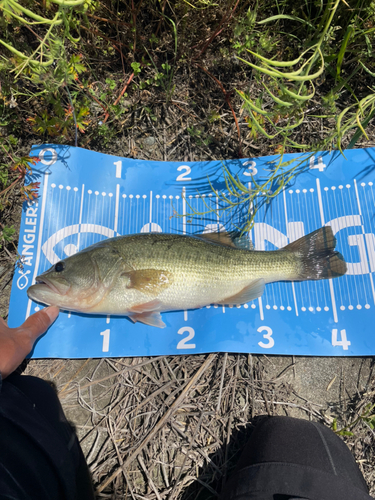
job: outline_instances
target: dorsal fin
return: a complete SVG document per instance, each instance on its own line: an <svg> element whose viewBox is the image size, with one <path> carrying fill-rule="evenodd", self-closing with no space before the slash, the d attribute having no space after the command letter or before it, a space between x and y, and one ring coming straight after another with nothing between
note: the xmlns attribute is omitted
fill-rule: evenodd
<svg viewBox="0 0 375 500"><path fill-rule="evenodd" d="M245 235L236 236L232 237L232 240L235 246L238 248L246 250L254 250L254 245L252 241L249 238L247 234L243 234Z"/></svg>
<svg viewBox="0 0 375 500"><path fill-rule="evenodd" d="M239 232L231 232L223 231L221 232L211 232L203 233L197 236L200 238L208 240L221 245L248 250L254 250L253 244L246 234L241 236Z"/></svg>
<svg viewBox="0 0 375 500"><path fill-rule="evenodd" d="M215 243L220 244L224 246L236 247L236 246L231 237L229 233L224 231L222 232L213 232L205 233L198 235L196 235L200 238L208 240Z"/></svg>

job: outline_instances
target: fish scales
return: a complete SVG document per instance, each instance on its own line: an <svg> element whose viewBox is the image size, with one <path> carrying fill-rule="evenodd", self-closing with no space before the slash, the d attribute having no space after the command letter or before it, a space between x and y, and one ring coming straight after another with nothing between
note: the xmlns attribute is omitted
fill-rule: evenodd
<svg viewBox="0 0 375 500"><path fill-rule="evenodd" d="M325 227L307 235L279 250L270 252L239 249L226 233L192 236L174 234L148 233L112 238L93 245L56 264L49 270L36 278L37 283L29 288L28 293L31 299L48 304L53 304L67 310L87 313L127 315L130 319L154 326L164 327L160 312L201 307L214 303L232 305L246 303L262 295L266 283L282 280L327 279L343 275L346 271L346 265L341 255L335 251L336 240L330 227Z"/></svg>
<svg viewBox="0 0 375 500"><path fill-rule="evenodd" d="M152 234L144 234L121 240L111 240L107 244L113 244L124 260L132 267L138 270L151 268L157 270L170 272L173 276L171 286L159 293L158 298L168 310L199 307L202 303L206 304L220 302L240 292L249 282L262 278L267 282L279 279L290 279L298 276L298 262L295 256L282 251L270 252L248 251L221 245L198 238L186 237L179 235L166 235L162 237ZM116 286L110 294L109 300L117 304L122 303L123 289ZM138 251L141 244L142 252ZM112 309L112 314L117 313Z"/></svg>
<svg viewBox="0 0 375 500"><path fill-rule="evenodd" d="M291 278L297 274L299 269L298 260L296 256L283 251L266 252L262 251L251 251L225 246L196 237L169 234L159 238L157 234L144 234L134 236L122 241L113 239L111 241L120 254L133 266L137 268L146 268L166 269L176 272L181 279L187 276L193 281L204 278L208 276L214 279L234 281L245 279L270 278L281 276L286 279ZM139 245L142 245L142 255L139 251Z"/></svg>

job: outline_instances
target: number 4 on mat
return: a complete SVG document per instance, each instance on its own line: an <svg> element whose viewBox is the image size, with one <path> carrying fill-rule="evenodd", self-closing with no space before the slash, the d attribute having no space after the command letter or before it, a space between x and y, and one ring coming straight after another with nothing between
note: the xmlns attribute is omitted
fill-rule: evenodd
<svg viewBox="0 0 375 500"><path fill-rule="evenodd" d="M340 330L340 332L341 340L337 340L338 333L338 329L333 329L332 332L332 346L341 346L344 350L348 350L348 346L350 346L351 342L347 340L346 331L345 329Z"/></svg>

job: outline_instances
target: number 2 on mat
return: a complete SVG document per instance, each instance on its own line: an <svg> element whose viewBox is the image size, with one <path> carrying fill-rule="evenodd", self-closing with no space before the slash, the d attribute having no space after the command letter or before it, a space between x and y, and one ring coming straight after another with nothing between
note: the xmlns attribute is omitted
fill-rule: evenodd
<svg viewBox="0 0 375 500"><path fill-rule="evenodd" d="M180 341L179 341L177 345L177 349L194 349L196 348L196 344L190 343L192 344L187 344L188 341L194 338L195 334L195 332L193 328L186 326L181 328L180 328L177 333L181 335L186 332L188 333L188 336Z"/></svg>

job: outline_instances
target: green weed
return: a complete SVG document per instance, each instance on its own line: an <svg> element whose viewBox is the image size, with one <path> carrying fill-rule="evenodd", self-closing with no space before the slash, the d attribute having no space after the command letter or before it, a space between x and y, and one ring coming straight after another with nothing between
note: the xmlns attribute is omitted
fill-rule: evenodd
<svg viewBox="0 0 375 500"><path fill-rule="evenodd" d="M239 229L244 232L252 228L257 208L264 203L268 203L297 175L307 168L309 159L321 150L331 150L334 146L344 154L344 141L348 142L348 148L352 148L363 134L368 139L365 128L375 115L375 87L369 88L370 93L363 96L357 95L350 82L358 72L372 74L373 60L370 37L374 37L375 4L366 7L366 2L358 2L355 8L350 9L340 0L326 2L325 8L321 8L315 18L310 20L306 13L296 16L294 3L285 1L277 6L285 11L257 22L259 9L248 10L245 17L239 21L234 31L234 47L238 59L252 68L254 79L259 82L262 89L259 96L255 97L243 91L237 90L246 111L250 139L255 140L261 135L273 144L273 152L280 155L271 167L269 177L259 184L253 179L251 190L223 166L223 174L229 195L213 191L220 201L217 215L227 211L234 213L240 207L249 207L247 220ZM303 123L317 116L310 111L318 100L323 113L318 118L334 121L334 126L328 128L324 138L314 142L295 142L295 132ZM307 151L299 160L284 162L284 153L289 150ZM337 109L337 98L344 93L353 101L342 109ZM292 58L288 60L281 58L280 45L288 45ZM280 28L285 21L292 22L294 28L289 34ZM329 77L333 88L325 90L324 83ZM307 7L313 11L313 5L308 2ZM248 54L250 58L244 59L244 54ZM346 58L350 59L350 64L346 64Z"/></svg>
<svg viewBox="0 0 375 500"><path fill-rule="evenodd" d="M355 419L351 423L338 430L337 419L333 419L332 425L332 429L337 435L344 436L355 436L354 430L357 424L361 422L368 426L371 430L375 430L375 413L373 413L374 409L375 409L375 405L370 403L366 405L362 413Z"/></svg>
<svg viewBox="0 0 375 500"><path fill-rule="evenodd" d="M263 88L262 97L256 100L244 92L239 93L249 114L252 137L254 137L254 129L268 139L284 143L286 147L293 149L309 149L313 151L320 149L331 149L333 143L341 152L344 139L350 130L357 128L365 135L363 123L374 110L374 92L359 99L349 84L359 70L363 72L364 60L369 63L372 56L369 50L370 41L369 36L373 37L375 29L373 26L374 6L367 8L365 19L359 16L366 2L358 2L356 8L350 9L340 0L327 2L320 16L313 21L285 13L281 13L259 21L254 21L255 11L250 17L252 26L256 25L259 29L247 35L240 45L238 40L234 45L241 61L252 67ZM311 103L321 99L323 105L330 113L323 118L335 118L336 128L317 143L296 144L291 137L293 131L309 118ZM337 114L335 98L344 91L349 92L354 101L341 112ZM296 53L292 60L280 59L279 46L289 38L289 45ZM324 91L317 95L317 87L321 87L321 77L330 78L335 86L326 93ZM293 22L294 28L290 36L279 28L286 22ZM294 12L295 6L290 9L291 3L283 2L284 10ZM286 119L286 123L281 127L274 116L279 116ZM345 71L346 58L353 58L354 54L356 58ZM273 26L262 33L258 33L261 26ZM251 56L250 60L239 56L245 53ZM241 25L237 32L242 35L244 29ZM259 115L264 116L264 123L259 122ZM282 33L276 36L269 33ZM267 102L268 106L264 106L262 101Z"/></svg>
<svg viewBox="0 0 375 500"><path fill-rule="evenodd" d="M241 133L231 101L232 95L214 74L216 64L236 58L242 71L251 69L251 82L244 81L234 97L241 102L248 126L246 133L251 141L267 144L271 153L279 154L279 159L271 166L269 178L259 184L253 182L251 191L228 172L223 173L231 191L229 207L234 210L245 203L267 203L303 169L303 163L318 150L353 147L361 137L366 137L366 127L375 113L373 40L375 33L375 5L361 0L357 0L351 6L340 0L317 2L309 0L297 5L292 0L260 1L241 5L237 2L198 0L172 3L147 0L141 3L122 0L115 10L110 0L51 0L45 3L28 0L1 0L0 5L0 44L2 55L0 59L0 124L6 132L0 136L0 144L7 144L25 127L20 112L21 105L28 110L29 131L41 140L53 139L65 143L77 142L79 134L84 134L84 145L93 140L106 147L123 131L124 114L137 108L137 118L156 123L160 116L150 101L123 104L122 98L153 94L168 107L180 103L173 103L176 87L176 74L182 69L188 73L189 65L202 69L221 89L224 104L229 106L236 124L241 151ZM213 141L207 127L193 123L187 130L197 146L208 147ZM317 140L299 133L311 119L320 119L323 125L321 137ZM4 190L16 180L7 160L0 163L0 181ZM302 162L286 163L283 154L292 151L305 151ZM219 104L216 110L204 113L208 126L219 121L222 114ZM193 94L185 94L191 108L183 112L198 111ZM204 59L212 46L210 71ZM112 70L111 62L121 63L121 69ZM252 211L243 229L251 227Z"/></svg>

